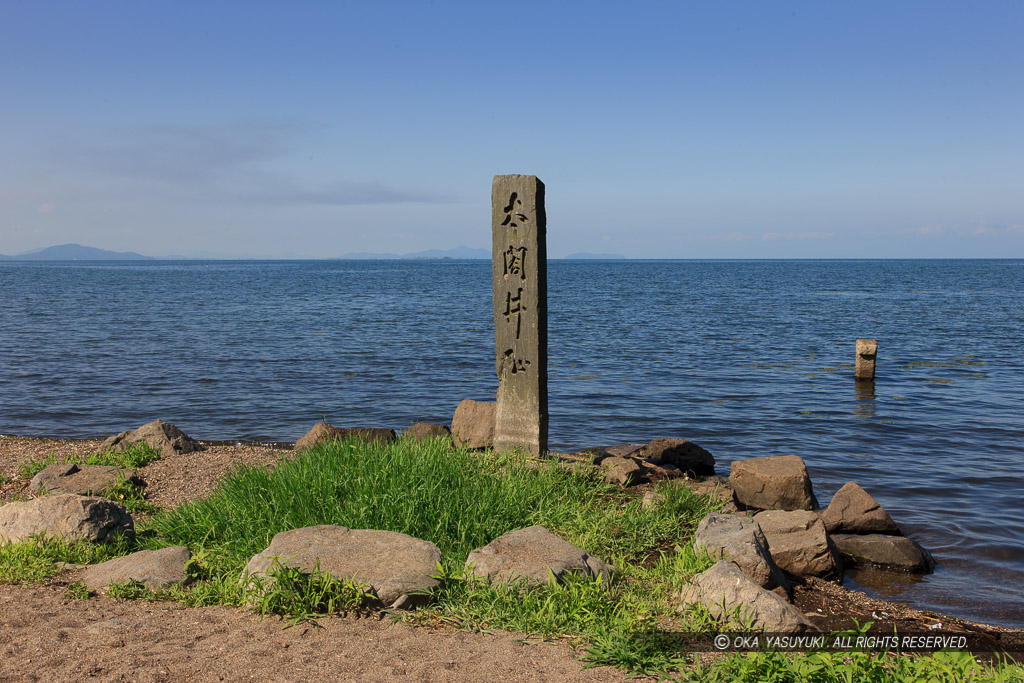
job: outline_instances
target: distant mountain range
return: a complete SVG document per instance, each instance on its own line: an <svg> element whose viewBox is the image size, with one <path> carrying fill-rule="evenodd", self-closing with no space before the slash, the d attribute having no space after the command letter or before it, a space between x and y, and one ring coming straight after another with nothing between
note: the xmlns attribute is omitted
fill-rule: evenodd
<svg viewBox="0 0 1024 683"><path fill-rule="evenodd" d="M128 260L156 260L155 258L132 252L119 252L75 244L64 244L25 252L14 256L0 255L0 261L51 261ZM402 259L472 259L491 260L491 251L487 249L460 246L449 250L432 249L400 255L396 253L356 252L347 253L334 260L379 260ZM619 254L596 254L585 252L579 252L563 257L567 259L585 259L616 260L626 258ZM162 258L173 260L181 260L199 258L215 260L233 258L223 255L202 257L170 256ZM286 255L280 258L301 258L294 255Z"/></svg>
<svg viewBox="0 0 1024 683"><path fill-rule="evenodd" d="M30 251L14 256L0 256L3 260L34 261L59 260L149 260L153 258L132 252L118 252L74 244L64 244Z"/></svg>

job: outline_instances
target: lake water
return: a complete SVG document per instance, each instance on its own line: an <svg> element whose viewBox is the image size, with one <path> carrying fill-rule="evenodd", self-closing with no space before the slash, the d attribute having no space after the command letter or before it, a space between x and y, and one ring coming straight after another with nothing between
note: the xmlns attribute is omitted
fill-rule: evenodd
<svg viewBox="0 0 1024 683"><path fill-rule="evenodd" d="M823 506L846 481L855 480L879 500L905 532L931 550L940 565L932 576L876 585L872 576L855 576L847 585L929 609L992 623L1024 628L1024 380L1024 260L881 260L871 261L552 261L549 266L550 446L561 450L674 436L688 438L711 450L723 475L734 459L795 453L805 459ZM489 263L484 261L394 261L160 262L0 263L0 433L75 438L106 436L160 417L199 439L292 441L323 418L336 425L403 428L419 419L447 423L461 398L492 399L495 388ZM857 337L879 339L878 375L872 391L857 386L851 375Z"/></svg>

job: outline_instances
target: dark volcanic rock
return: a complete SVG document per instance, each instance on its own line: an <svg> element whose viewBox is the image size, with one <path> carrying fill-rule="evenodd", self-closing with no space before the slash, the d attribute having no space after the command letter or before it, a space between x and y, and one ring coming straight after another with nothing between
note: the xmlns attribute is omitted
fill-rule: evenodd
<svg viewBox="0 0 1024 683"><path fill-rule="evenodd" d="M691 477L714 475L714 458L710 453L698 445L685 439L665 438L656 438L647 444L644 453L645 458L653 461L676 466Z"/></svg>

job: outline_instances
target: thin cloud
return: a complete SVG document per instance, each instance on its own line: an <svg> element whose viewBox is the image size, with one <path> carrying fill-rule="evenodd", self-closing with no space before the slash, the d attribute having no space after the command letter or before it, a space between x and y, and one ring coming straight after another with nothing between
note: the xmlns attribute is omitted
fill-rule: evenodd
<svg viewBox="0 0 1024 683"><path fill-rule="evenodd" d="M863 233L873 236L889 237L904 236L937 237L996 237L1015 234L1024 233L1024 227L1019 224L1001 224L991 225L981 221L970 224L950 225L941 223L914 227L905 229L884 231L876 230Z"/></svg>
<svg viewBox="0 0 1024 683"><path fill-rule="evenodd" d="M38 213L45 214L52 213L56 208L56 204L52 202L46 202L36 207L36 210Z"/></svg>
<svg viewBox="0 0 1024 683"><path fill-rule="evenodd" d="M224 125L158 125L122 132L115 138L96 143L66 145L59 154L87 171L150 184L149 192L155 192L154 185L180 198L184 196L205 202L255 202L278 205L337 205L386 204L428 201L425 195L390 187L381 182L340 180L318 184L300 180L273 168L306 138L322 129L322 125L295 121L251 121ZM448 201L434 196L430 201Z"/></svg>
<svg viewBox="0 0 1024 683"><path fill-rule="evenodd" d="M803 232L775 232L765 233L761 236L761 240L768 241L780 240L791 241L797 241L823 239L834 237L834 233L805 231Z"/></svg>

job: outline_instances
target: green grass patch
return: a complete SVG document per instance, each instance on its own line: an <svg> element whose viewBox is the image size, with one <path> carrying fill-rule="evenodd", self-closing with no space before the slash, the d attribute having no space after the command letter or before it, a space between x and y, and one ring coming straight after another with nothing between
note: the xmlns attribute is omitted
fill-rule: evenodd
<svg viewBox="0 0 1024 683"><path fill-rule="evenodd" d="M56 464L58 461L58 456L52 452L40 459L31 458L27 461L18 464L17 471L18 476L26 479L30 479L51 464Z"/></svg>
<svg viewBox="0 0 1024 683"><path fill-rule="evenodd" d="M290 619L289 626L303 622L316 623L315 619L320 616L362 610L368 604L366 587L352 580L335 578L328 571L321 571L318 562L310 573L304 573L301 568L282 565L276 558L275 563L268 572L269 577L247 577L244 590L246 603L262 616L270 614L282 615Z"/></svg>
<svg viewBox="0 0 1024 683"><path fill-rule="evenodd" d="M344 441L316 447L270 469L243 466L234 470L211 496L156 515L145 524L157 537L143 541L148 546L183 544L202 551L206 579L179 591L177 598L188 604L241 604L248 598L238 589L243 566L280 531L320 524L395 531L434 542L442 550L443 585L435 591L430 606L406 617L416 621L437 621L472 628L504 628L585 643L599 634L649 631L648 620L691 619L676 615L670 599L686 578L710 565L709 559L695 556L689 546L696 523L720 503L668 483L659 490L665 496L658 505L645 510L638 499L604 483L596 471L572 471L551 461L540 464L521 454L476 453L452 448L447 440L418 443L366 444ZM493 585L463 573L467 554L507 532L539 524L622 570L619 579L610 585L579 579L534 588ZM305 618L314 611L283 609L291 617Z"/></svg>
<svg viewBox="0 0 1024 683"><path fill-rule="evenodd" d="M108 543L96 544L70 542L53 538L36 536L21 542L0 542L0 583L6 584L43 581L65 570L67 565L81 565L102 562L127 553L132 549L130 544L121 538Z"/></svg>
<svg viewBox="0 0 1024 683"><path fill-rule="evenodd" d="M160 458L160 454L148 444L144 442L140 442L123 449L112 449L86 456L83 464L92 465L103 465L134 469L142 467Z"/></svg>
<svg viewBox="0 0 1024 683"><path fill-rule="evenodd" d="M994 666L978 662L970 652L938 652L925 656L910 656L894 654L859 652L818 652L806 653L766 652L736 654L715 661L706 667L686 671L683 680L723 683L830 683L838 681L865 683L881 683L912 681L935 683L958 683L978 681L1007 682L1024 682L1024 668L1018 665L1005 663Z"/></svg>
<svg viewBox="0 0 1024 683"><path fill-rule="evenodd" d="M121 504L130 512L140 514L150 514L158 512L160 508L145 499L142 486L126 478L123 474L119 472L116 481L102 493L103 497Z"/></svg>

